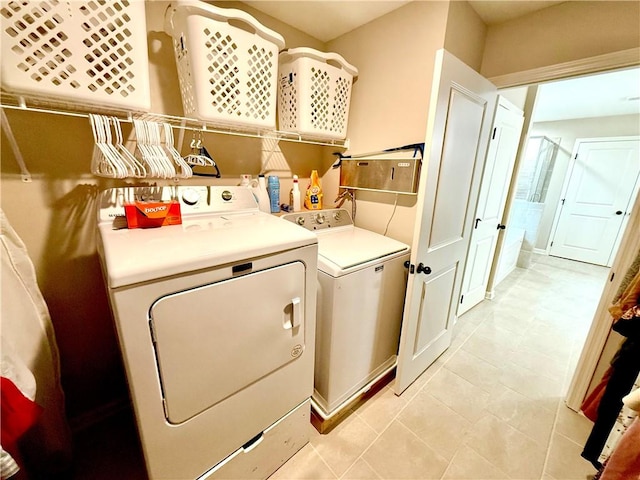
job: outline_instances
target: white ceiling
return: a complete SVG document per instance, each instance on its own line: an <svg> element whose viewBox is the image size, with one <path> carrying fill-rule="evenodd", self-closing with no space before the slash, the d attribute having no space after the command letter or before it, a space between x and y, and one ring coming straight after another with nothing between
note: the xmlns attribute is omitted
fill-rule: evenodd
<svg viewBox="0 0 640 480"><path fill-rule="evenodd" d="M538 92L533 118L536 122L630 114L640 115L640 68L631 69L558 81L540 85Z"/></svg>
<svg viewBox="0 0 640 480"><path fill-rule="evenodd" d="M627 100L640 95L640 70L619 72L603 75L597 75L546 84L540 87L536 106L535 121L541 121L629 114L640 114L640 100ZM259 0L242 2L304 32L322 41L327 42L409 3L404 0L350 0L344 1L326 0L322 1L306 0ZM470 4L487 25L497 24L564 2L560 1L494 0L484 1L476 0L468 0Z"/></svg>

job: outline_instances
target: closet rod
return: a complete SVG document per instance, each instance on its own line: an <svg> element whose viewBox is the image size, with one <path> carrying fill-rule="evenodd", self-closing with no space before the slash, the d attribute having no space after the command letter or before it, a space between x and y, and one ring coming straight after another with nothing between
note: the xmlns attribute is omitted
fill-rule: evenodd
<svg viewBox="0 0 640 480"><path fill-rule="evenodd" d="M134 115L141 120L153 121L161 123L168 123L174 128L190 131L197 131L217 134L238 136L248 138L262 138L275 139L282 141L301 143L324 146L348 149L349 140L325 140L310 138L306 138L299 134L274 130L269 130L253 132L239 130L235 130L231 127L211 126L199 120L182 117L140 112ZM85 113L30 106L21 103L17 105L11 104L0 104L0 108L22 111L59 115L80 118L89 118L89 113ZM121 111L117 114L105 115L117 117L119 121L126 123L133 123L134 113L128 112L124 119Z"/></svg>

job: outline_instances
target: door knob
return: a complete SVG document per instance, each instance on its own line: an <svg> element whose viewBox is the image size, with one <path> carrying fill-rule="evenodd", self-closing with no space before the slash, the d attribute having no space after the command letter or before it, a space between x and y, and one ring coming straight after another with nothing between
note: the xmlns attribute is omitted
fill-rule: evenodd
<svg viewBox="0 0 640 480"><path fill-rule="evenodd" d="M427 275L431 273L431 269L429 266L425 266L423 263L419 263L417 267L417 273L423 273L427 274Z"/></svg>
<svg viewBox="0 0 640 480"><path fill-rule="evenodd" d="M620 210L619 210L614 213L617 215L621 215L624 213Z"/></svg>
<svg viewBox="0 0 640 480"><path fill-rule="evenodd" d="M502 230L506 229L506 225L502 224L498 224L497 227L497 229Z"/></svg>

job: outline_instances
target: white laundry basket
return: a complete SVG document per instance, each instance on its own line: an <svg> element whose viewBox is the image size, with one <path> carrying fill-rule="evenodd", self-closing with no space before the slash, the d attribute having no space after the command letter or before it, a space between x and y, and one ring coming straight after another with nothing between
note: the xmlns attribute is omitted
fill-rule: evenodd
<svg viewBox="0 0 640 480"><path fill-rule="evenodd" d="M262 25L250 15L240 10L219 8L202 2L188 0L177 2L170 5L165 15L165 32L172 36L185 116L195 115L198 119L229 125L275 128L277 84L277 57L279 49L284 48L284 40L282 36Z"/></svg>
<svg viewBox="0 0 640 480"><path fill-rule="evenodd" d="M301 47L287 50L279 54L278 117L279 130L332 139L344 139L346 135L353 79L359 74L357 68L347 63L343 57L335 53L325 53L309 48Z"/></svg>
<svg viewBox="0 0 640 480"><path fill-rule="evenodd" d="M144 0L76 0L64 1L56 0L22 1L1 1L2 39L2 71L1 78L3 90L20 96L42 98L59 102L107 106L146 111L150 109L150 101L145 4Z"/></svg>

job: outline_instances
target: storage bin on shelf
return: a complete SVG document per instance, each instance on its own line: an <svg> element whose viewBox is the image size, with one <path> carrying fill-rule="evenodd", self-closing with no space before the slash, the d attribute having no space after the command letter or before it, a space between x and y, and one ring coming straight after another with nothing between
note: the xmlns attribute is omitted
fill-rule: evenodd
<svg viewBox="0 0 640 480"><path fill-rule="evenodd" d="M36 2L14 1L2 2L0 12L2 16L2 68L1 79L3 91L20 96L61 103L112 107L146 111L150 110L150 99L145 10L145 2L141 0L73 1L44 0Z"/></svg>
<svg viewBox="0 0 640 480"><path fill-rule="evenodd" d="M351 65L341 56L335 53L325 53L309 48L302 47L285 50L279 54L278 115L278 130L297 133L320 138L337 139L344 139L346 135L353 79L359 74L357 68Z"/></svg>
<svg viewBox="0 0 640 480"><path fill-rule="evenodd" d="M199 119L226 125L275 129L277 85L277 52L284 47L284 39L281 35L265 27L250 15L240 10L219 8L202 2L188 0L170 4L165 14L165 32L172 37L185 116L194 116Z"/></svg>

